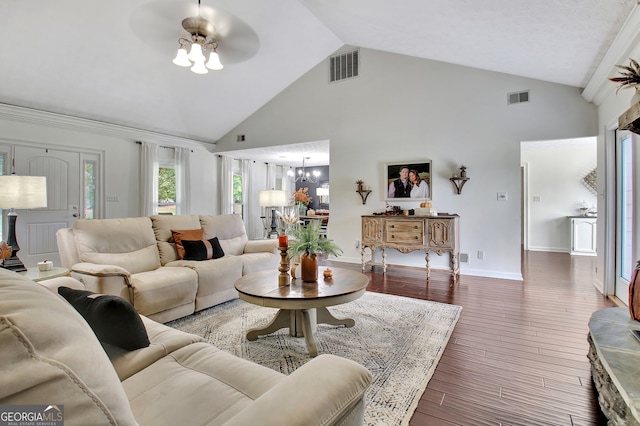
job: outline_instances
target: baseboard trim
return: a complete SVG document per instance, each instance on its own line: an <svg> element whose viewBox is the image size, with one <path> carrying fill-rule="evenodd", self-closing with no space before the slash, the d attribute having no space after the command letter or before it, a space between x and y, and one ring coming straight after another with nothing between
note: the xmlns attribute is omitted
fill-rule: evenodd
<svg viewBox="0 0 640 426"><path fill-rule="evenodd" d="M527 249L530 251L552 252L565 253L569 253L569 249L568 248L548 247L541 247L531 246Z"/></svg>
<svg viewBox="0 0 640 426"><path fill-rule="evenodd" d="M500 271L490 271L461 267L460 274L462 275L483 277L519 281L523 281L523 277L521 273L512 273ZM360 264L361 266L361 259L359 258L341 256L338 258L329 258L333 262L339 263ZM395 264L388 263L387 266L389 267L410 269L419 270L424 270L427 268L418 266ZM433 268L432 266L431 271L442 271L446 272L450 270L442 268Z"/></svg>

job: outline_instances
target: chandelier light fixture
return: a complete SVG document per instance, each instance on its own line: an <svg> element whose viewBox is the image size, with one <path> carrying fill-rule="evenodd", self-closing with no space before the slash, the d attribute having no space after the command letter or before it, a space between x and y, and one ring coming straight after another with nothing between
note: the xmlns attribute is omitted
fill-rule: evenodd
<svg viewBox="0 0 640 426"><path fill-rule="evenodd" d="M215 33L215 28L212 23L202 17L198 12L198 16L185 18L182 22L182 26L190 35L190 40L182 37L178 40L180 45L176 56L173 60L174 64L184 67L191 67L191 71L198 74L208 74L208 69L215 70L220 70L224 68L220 60L217 52L218 42L214 35ZM198 9L200 12L200 0L198 0ZM206 54L209 54L208 61Z"/></svg>
<svg viewBox="0 0 640 426"><path fill-rule="evenodd" d="M287 173L291 181L296 182L301 182L317 183L321 174L321 172L317 170L314 170L310 173L306 171L305 161L310 159L310 157L303 157L302 168L298 170L298 175L299 176L295 177L294 171L290 170Z"/></svg>

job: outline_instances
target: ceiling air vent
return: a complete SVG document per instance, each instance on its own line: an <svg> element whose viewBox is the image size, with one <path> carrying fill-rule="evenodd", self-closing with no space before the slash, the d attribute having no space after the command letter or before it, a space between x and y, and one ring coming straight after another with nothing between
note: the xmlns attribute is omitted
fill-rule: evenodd
<svg viewBox="0 0 640 426"><path fill-rule="evenodd" d="M330 82L334 82L357 77L359 72L359 50L356 50L347 52L336 55L329 58L330 72Z"/></svg>
<svg viewBox="0 0 640 426"><path fill-rule="evenodd" d="M529 102L529 91L527 90L525 91L509 93L508 94L508 105L526 102Z"/></svg>

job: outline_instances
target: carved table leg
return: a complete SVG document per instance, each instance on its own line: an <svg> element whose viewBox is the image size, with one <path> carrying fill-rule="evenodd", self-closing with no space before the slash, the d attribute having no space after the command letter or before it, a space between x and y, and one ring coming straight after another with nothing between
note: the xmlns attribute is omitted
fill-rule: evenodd
<svg viewBox="0 0 640 426"><path fill-rule="evenodd" d="M313 357L317 356L317 347L315 339L313 333L313 329L311 323L311 310L304 309L303 311L302 309L303 323L302 325L304 333L305 341L309 351L309 356Z"/></svg>
<svg viewBox="0 0 640 426"><path fill-rule="evenodd" d="M429 251L426 251L425 253L426 269L427 275L427 279L430 279L430 255Z"/></svg>
<svg viewBox="0 0 640 426"><path fill-rule="evenodd" d="M268 325L262 328L255 328L248 331L246 336L248 341L253 341L257 340L259 336L271 334L272 333L283 328L289 328L291 325L291 313L292 311L284 309L280 309L276 315Z"/></svg>
<svg viewBox="0 0 640 426"><path fill-rule="evenodd" d="M340 319L335 317L325 306L317 308L317 323L320 324L320 323L334 325L343 325L348 328L355 326L355 321L353 319L349 318Z"/></svg>
<svg viewBox="0 0 640 426"><path fill-rule="evenodd" d="M381 250L382 260L383 270L383 274L386 273L387 266L386 263L386 254L385 247L382 247Z"/></svg>
<svg viewBox="0 0 640 426"><path fill-rule="evenodd" d="M454 282L456 282L459 274L459 254L455 254L452 252L450 252L450 259L451 273L454 280Z"/></svg>

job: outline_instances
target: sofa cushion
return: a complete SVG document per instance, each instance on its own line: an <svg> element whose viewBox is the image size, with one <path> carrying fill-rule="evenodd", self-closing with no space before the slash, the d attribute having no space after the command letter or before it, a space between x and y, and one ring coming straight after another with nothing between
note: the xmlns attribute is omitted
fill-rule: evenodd
<svg viewBox="0 0 640 426"><path fill-rule="evenodd" d="M190 268L177 268L164 266L152 271L139 273L131 276L133 296L133 305L140 314L148 316L183 305L191 305L191 309L185 315L192 313L195 305L195 299L198 286L198 274Z"/></svg>
<svg viewBox="0 0 640 426"><path fill-rule="evenodd" d="M238 297L238 294L234 286L235 281L242 277L243 265L242 258L245 256L225 256L218 259L213 259L205 261L195 261L181 260L172 262L166 267L181 267L178 269L192 269L196 271L198 276L198 286L196 296L195 310L198 311Z"/></svg>
<svg viewBox="0 0 640 426"><path fill-rule="evenodd" d="M243 266L242 274L246 275L250 273L271 269L278 269L280 261L280 256L277 256L272 253L262 252L255 253L246 253L240 256Z"/></svg>
<svg viewBox="0 0 640 426"><path fill-rule="evenodd" d="M101 342L117 346L127 350L134 350L149 346L150 342L145 328L139 315L130 302L118 296L98 294L87 290L77 290L66 287L59 287L58 292L79 312L91 327L98 338Z"/></svg>
<svg viewBox="0 0 640 426"><path fill-rule="evenodd" d="M175 247L171 230L182 230L199 229L201 227L198 215L153 215L150 218L160 254L160 259L162 266L177 259L177 252ZM201 239L202 237L196 238Z"/></svg>
<svg viewBox="0 0 640 426"><path fill-rule="evenodd" d="M178 425L182 424L207 425L221 424L241 411L266 392L285 378L281 373L237 357L205 343L195 343L175 351L124 381L123 386L129 398L132 409L140 425L169 424ZM150 406L157 407L171 407L167 410L157 409L149 409ZM190 392L174 392L175 389L190 389Z"/></svg>
<svg viewBox="0 0 640 426"><path fill-rule="evenodd" d="M175 249L177 253L177 259L184 259L186 252L183 244L183 240L187 240L191 241L203 239L204 232L200 227L199 229L183 230L171 230L172 236L173 241L175 245Z"/></svg>
<svg viewBox="0 0 640 426"><path fill-rule="evenodd" d="M11 271L0 269L0 378L0 404L64 404L65 416L72 416L71 424L136 424L123 388L106 354L88 324L70 305L46 288Z"/></svg>
<svg viewBox="0 0 640 426"><path fill-rule="evenodd" d="M138 217L134 218L89 220L79 220L74 223L73 228L79 260L82 262L120 266L133 274L157 269L160 265L160 261L158 249L150 219L146 217Z"/></svg>
<svg viewBox="0 0 640 426"><path fill-rule="evenodd" d="M148 334L150 342L150 346L132 351L128 351L118 347L110 345L104 345L105 350L115 369L121 381L122 381L135 374L160 359L174 351L190 344L203 341L202 337L177 330L151 320L144 316L140 316Z"/></svg>
<svg viewBox="0 0 640 426"><path fill-rule="evenodd" d="M182 240L182 244L185 252L184 260L190 260L201 261L220 258L224 256L224 252L221 247L218 238L215 237L209 240L200 240L196 241L188 240Z"/></svg>
<svg viewBox="0 0 640 426"><path fill-rule="evenodd" d="M204 239L210 239L217 236L226 255L239 255L243 254L245 246L248 241L243 221L240 215L234 214L228 214L226 215L204 215L200 216L200 220L201 226L204 230Z"/></svg>

